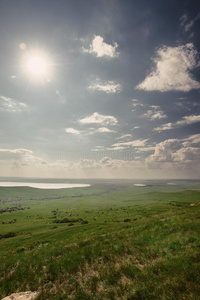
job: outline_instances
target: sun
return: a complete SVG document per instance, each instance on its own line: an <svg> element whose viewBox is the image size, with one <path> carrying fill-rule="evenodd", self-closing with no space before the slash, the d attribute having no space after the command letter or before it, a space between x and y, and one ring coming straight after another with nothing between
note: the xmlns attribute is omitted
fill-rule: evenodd
<svg viewBox="0 0 200 300"><path fill-rule="evenodd" d="M36 50L26 51L26 52L23 57L22 64L23 72L28 79L37 83L42 83L50 81L50 80L52 76L52 70L53 64L48 54L42 51L43 50Z"/></svg>
<svg viewBox="0 0 200 300"><path fill-rule="evenodd" d="M47 75L48 64L46 58L40 55L37 55L37 54L30 57L29 58L27 62L27 70L30 75L32 75L36 77L42 77Z"/></svg>

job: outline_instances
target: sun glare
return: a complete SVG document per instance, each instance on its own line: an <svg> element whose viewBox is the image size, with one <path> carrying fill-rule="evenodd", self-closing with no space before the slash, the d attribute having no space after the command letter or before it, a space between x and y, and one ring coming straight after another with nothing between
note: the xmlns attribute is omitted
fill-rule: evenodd
<svg viewBox="0 0 200 300"><path fill-rule="evenodd" d="M48 55L44 52L37 50L33 51L27 51L24 56L22 65L23 69L23 71L28 78L32 81L41 83L48 82L49 82L51 77L52 77L52 67L53 65L51 60Z"/></svg>

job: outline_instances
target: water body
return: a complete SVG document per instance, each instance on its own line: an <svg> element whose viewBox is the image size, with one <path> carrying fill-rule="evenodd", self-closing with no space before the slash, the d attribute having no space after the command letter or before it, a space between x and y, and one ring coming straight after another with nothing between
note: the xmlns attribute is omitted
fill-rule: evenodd
<svg viewBox="0 0 200 300"><path fill-rule="evenodd" d="M42 189L60 189L73 188L77 188L88 187L91 185L89 184L69 183L43 183L21 182L0 182L0 187L28 187Z"/></svg>

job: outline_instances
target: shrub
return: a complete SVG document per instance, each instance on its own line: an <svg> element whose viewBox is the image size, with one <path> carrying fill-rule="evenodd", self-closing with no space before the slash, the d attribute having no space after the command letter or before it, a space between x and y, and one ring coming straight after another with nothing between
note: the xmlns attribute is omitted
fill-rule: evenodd
<svg viewBox="0 0 200 300"><path fill-rule="evenodd" d="M80 223L83 224L87 224L90 223L86 220L84 220Z"/></svg>
<svg viewBox="0 0 200 300"><path fill-rule="evenodd" d="M0 234L0 239L5 238L15 237L16 235L17 234L13 232L9 232L5 234Z"/></svg>
<svg viewBox="0 0 200 300"><path fill-rule="evenodd" d="M131 219L127 219L129 218L125 219L124 218L124 222L131 222Z"/></svg>

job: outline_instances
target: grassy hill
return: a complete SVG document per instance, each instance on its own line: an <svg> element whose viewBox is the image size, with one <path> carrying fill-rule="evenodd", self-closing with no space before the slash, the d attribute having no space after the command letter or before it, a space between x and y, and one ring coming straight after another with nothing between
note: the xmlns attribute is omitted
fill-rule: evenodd
<svg viewBox="0 0 200 300"><path fill-rule="evenodd" d="M198 299L200 292L200 191L191 190L175 191L175 187L171 187L171 191L160 187L144 187L136 188L129 183L125 184L103 183L82 189L42 190L30 188L0 188L0 299L16 291L36 290L40 291L39 299Z"/></svg>

